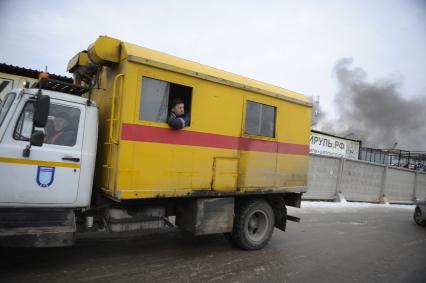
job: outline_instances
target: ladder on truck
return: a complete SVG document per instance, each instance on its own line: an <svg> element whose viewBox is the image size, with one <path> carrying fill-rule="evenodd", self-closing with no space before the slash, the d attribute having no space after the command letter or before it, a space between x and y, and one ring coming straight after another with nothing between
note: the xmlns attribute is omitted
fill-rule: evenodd
<svg viewBox="0 0 426 283"><path fill-rule="evenodd" d="M116 173L117 161L119 145L119 139L120 129L119 120L121 113L121 97L123 92L124 80L124 74L119 73L115 77L113 83L113 92L112 96L110 117L107 120L108 127L107 132L107 137L104 143L106 149L107 155L101 168L105 171L103 175L105 179L103 183L108 187L103 188L111 194L111 195L115 196L116 180Z"/></svg>

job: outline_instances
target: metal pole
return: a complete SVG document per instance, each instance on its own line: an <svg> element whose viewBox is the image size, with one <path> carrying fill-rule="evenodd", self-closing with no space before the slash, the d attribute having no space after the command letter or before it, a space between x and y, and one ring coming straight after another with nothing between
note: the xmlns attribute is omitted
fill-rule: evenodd
<svg viewBox="0 0 426 283"><path fill-rule="evenodd" d="M408 169L410 166L409 167L410 163L410 157L411 153L409 150L408 157L407 165L408 163Z"/></svg>
<svg viewBox="0 0 426 283"><path fill-rule="evenodd" d="M398 167L400 167L401 151L400 149L398 157Z"/></svg>

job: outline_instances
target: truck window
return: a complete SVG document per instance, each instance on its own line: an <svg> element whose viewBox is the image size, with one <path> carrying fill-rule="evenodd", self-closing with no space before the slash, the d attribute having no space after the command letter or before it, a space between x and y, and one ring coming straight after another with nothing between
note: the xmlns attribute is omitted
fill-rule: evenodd
<svg viewBox="0 0 426 283"><path fill-rule="evenodd" d="M246 106L245 134L254 135L269 137L275 137L275 125L276 107L254 102L252 101L247 101Z"/></svg>
<svg viewBox="0 0 426 283"><path fill-rule="evenodd" d="M169 112L171 108L170 103L175 98L179 98L184 102L185 112L190 112L191 108L192 92L192 87L177 84L147 77L142 77L142 88L140 102L140 108L139 119L141 120L166 123Z"/></svg>
<svg viewBox="0 0 426 283"><path fill-rule="evenodd" d="M78 127L80 116L80 109L63 105L51 104L49 114L48 121L44 129L45 135L45 144L49 144L65 146L75 146L78 132ZM14 133L14 139L28 141L32 130L32 120L34 108L33 106L33 102L27 102L16 125Z"/></svg>
<svg viewBox="0 0 426 283"><path fill-rule="evenodd" d="M7 94L3 102L1 103L0 104L0 128L2 124L16 96L16 94L14 93L10 93L8 94Z"/></svg>

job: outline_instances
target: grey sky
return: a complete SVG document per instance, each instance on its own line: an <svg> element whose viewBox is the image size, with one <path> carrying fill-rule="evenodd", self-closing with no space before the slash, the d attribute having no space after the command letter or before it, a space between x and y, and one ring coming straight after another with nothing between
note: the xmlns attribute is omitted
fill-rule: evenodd
<svg viewBox="0 0 426 283"><path fill-rule="evenodd" d="M68 60L79 51L85 48L101 34L107 35L274 84L309 95L319 95L324 109L333 114L333 97L339 88L332 73L335 63L342 57L354 58L354 65L364 68L371 79L390 78L402 82L400 90L404 97L426 96L426 1L224 1L30 1L14 1L0 0L0 61L15 65L39 69L47 65L50 72L64 74Z"/></svg>

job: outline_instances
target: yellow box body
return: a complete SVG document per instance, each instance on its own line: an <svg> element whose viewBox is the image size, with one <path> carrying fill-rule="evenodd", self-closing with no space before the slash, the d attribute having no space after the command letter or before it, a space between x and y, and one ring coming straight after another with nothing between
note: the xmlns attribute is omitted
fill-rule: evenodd
<svg viewBox="0 0 426 283"><path fill-rule="evenodd" d="M96 175L96 186L115 199L136 199L166 197L230 195L255 193L304 192L307 188L309 138L311 118L311 105L303 95L220 70L110 38L100 37L89 49L88 54L92 61L106 61L99 78L100 87L93 90L92 95L100 110L100 121L98 155ZM192 87L191 125L179 131L173 130L165 123L144 121L139 119L142 82L143 76ZM247 100L276 107L275 138L245 135L245 112ZM101 49L101 54L91 55Z"/></svg>

